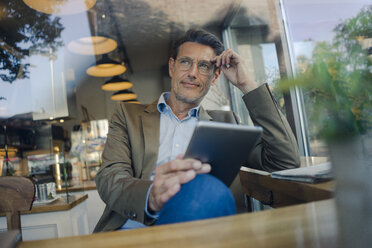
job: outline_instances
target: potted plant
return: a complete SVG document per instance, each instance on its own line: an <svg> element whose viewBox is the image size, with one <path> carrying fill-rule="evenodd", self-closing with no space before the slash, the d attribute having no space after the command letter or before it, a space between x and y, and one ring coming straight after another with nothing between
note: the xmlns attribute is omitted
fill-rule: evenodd
<svg viewBox="0 0 372 248"><path fill-rule="evenodd" d="M354 17L335 27L335 36L332 42L318 42L315 46L311 58L301 57L297 59L302 68L297 76L291 79L284 79L279 82L279 89L286 92L291 88L297 86L304 89L308 94L311 101L310 120L321 138L328 144L332 166L336 179L336 203L343 247L368 247L372 242L372 144L371 140L372 120L372 12L372 6L364 8Z"/></svg>

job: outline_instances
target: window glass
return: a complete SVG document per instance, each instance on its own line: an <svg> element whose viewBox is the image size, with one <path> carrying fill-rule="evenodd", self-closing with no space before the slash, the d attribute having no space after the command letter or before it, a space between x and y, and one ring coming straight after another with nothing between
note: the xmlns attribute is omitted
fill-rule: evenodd
<svg viewBox="0 0 372 248"><path fill-rule="evenodd" d="M201 28L211 32L221 38L221 26L234 12L240 5L240 0L198 0L184 1L162 0L88 0L40 1L19 0L17 1L0 1L0 175L26 175L37 172L36 166L32 171L28 167L28 157L49 166L51 162L50 155L59 155L54 164L69 162L73 166L72 174L78 170L80 179L93 179L97 168L101 165L98 158L102 147L102 136L83 136L94 126L95 121L106 123L111 117L118 102L125 100L150 104L158 99L161 93L170 90L170 78L168 72L168 63L172 41L191 28ZM203 105L206 109L230 109L229 89L227 85L218 81L205 98ZM134 94L119 93L129 88ZM44 174L52 175L53 171L44 169ZM90 153L90 148L98 149L94 153ZM137 101L131 98L137 95ZM117 101L111 97L115 94Z"/></svg>
<svg viewBox="0 0 372 248"><path fill-rule="evenodd" d="M227 42L230 48L238 52L245 60L248 67L249 73L254 80L260 84L267 83L283 113L291 112L293 110L286 108L291 106L290 98L283 95L277 88L277 82L282 77L288 75L289 67L285 60L281 31L279 4L275 1L242 1L239 9L226 30L225 37L229 42ZM249 114L241 102L241 98L242 94L236 89L232 88L233 105L234 109L240 116L243 123L250 123ZM289 121L294 129L293 119L289 118Z"/></svg>
<svg viewBox="0 0 372 248"><path fill-rule="evenodd" d="M319 55L320 47L335 44L336 35L348 35L342 30L344 25L349 25L357 33L359 29L364 29L369 30L369 36L355 37L358 40L364 40L363 45L365 49L371 49L371 44L367 44L372 36L371 27L371 23L353 23L353 18L364 11L371 12L371 2L368 0L334 0L320 1L298 0L283 0L284 15L287 22L287 29L289 48L291 51L291 58L292 62L295 66L296 73L301 73L306 70L306 66ZM310 149L309 153L313 156L325 156L328 154L326 145L319 139L319 129L325 123L325 119L320 119L315 122L314 112L316 109L314 102L317 93L305 90L302 91L304 116L305 116L303 125L306 127L308 141Z"/></svg>

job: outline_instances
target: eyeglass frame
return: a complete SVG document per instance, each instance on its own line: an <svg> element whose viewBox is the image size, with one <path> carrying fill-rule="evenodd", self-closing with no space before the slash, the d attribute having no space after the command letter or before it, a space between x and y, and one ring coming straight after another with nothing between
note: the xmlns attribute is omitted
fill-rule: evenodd
<svg viewBox="0 0 372 248"><path fill-rule="evenodd" d="M216 69L216 66L212 63L206 60L202 60L197 62L197 67L198 71L201 75L208 76L212 76ZM183 57L175 59L176 65L178 62L178 65L180 68L182 71L186 71L190 70L193 66L194 64L194 60L192 58L188 57ZM199 67L200 65L200 63L207 63L211 65L212 67L211 71L209 73L205 73L201 72ZM192 63L186 67L189 67L187 68L181 68L182 67L186 66L185 65L181 65L179 61L182 60L182 59L187 60Z"/></svg>

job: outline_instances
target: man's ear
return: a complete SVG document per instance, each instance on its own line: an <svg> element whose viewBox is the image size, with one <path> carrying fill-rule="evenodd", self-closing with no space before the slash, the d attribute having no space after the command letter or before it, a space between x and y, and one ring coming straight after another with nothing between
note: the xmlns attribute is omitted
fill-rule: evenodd
<svg viewBox="0 0 372 248"><path fill-rule="evenodd" d="M169 75L172 79L173 75L174 67L175 63L174 59L171 57L170 59L169 57L168 66L169 71Z"/></svg>
<svg viewBox="0 0 372 248"><path fill-rule="evenodd" d="M213 75L213 79L212 80L211 85L214 85L219 76L221 71L220 68L217 68Z"/></svg>

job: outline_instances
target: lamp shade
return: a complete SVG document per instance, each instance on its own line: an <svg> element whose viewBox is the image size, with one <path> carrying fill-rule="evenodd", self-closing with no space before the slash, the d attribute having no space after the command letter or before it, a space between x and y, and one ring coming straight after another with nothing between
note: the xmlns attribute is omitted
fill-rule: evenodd
<svg viewBox="0 0 372 248"><path fill-rule="evenodd" d="M97 0L23 0L25 4L32 8L36 10L47 14L64 15L69 15L87 11L87 10L91 8L95 5L96 1Z"/></svg>
<svg viewBox="0 0 372 248"><path fill-rule="evenodd" d="M121 90L115 93L111 96L111 99L117 101L121 101L132 100L137 98L137 96L133 91L127 90Z"/></svg>
<svg viewBox="0 0 372 248"><path fill-rule="evenodd" d="M99 77L107 77L112 76L119 75L125 72L126 71L126 67L120 63L116 61L110 59L106 56L103 57L103 58L98 61L93 65L86 70L87 74L92 76Z"/></svg>
<svg viewBox="0 0 372 248"><path fill-rule="evenodd" d="M115 91L128 89L132 87L134 85L127 79L122 79L122 78L118 76L115 76L113 77L102 85L102 90L109 91Z"/></svg>
<svg viewBox="0 0 372 248"><path fill-rule="evenodd" d="M117 42L113 39L102 36L89 36L87 37L83 37L72 41L68 43L67 48L72 52L77 54L86 55L98 55L108 53L116 49L117 47Z"/></svg>

